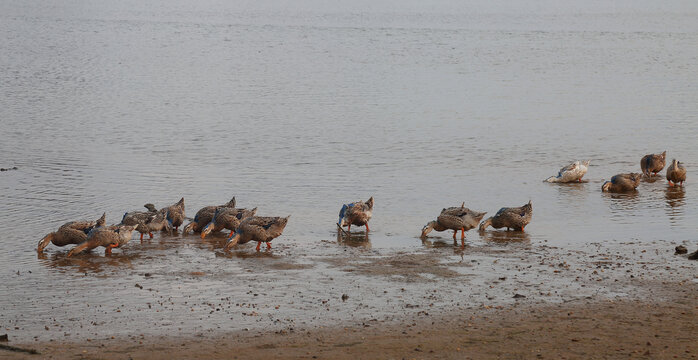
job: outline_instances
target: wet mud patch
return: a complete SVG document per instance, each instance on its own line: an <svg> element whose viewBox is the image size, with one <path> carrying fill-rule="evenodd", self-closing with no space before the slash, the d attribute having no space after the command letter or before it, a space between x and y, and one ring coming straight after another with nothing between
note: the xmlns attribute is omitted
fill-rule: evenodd
<svg viewBox="0 0 698 360"><path fill-rule="evenodd" d="M350 272L354 272L361 275L390 277L393 280L401 280L407 282L416 282L435 281L440 278L453 278L463 276L457 272L450 269L442 263L440 258L429 253L397 253L383 257L366 257L351 259L350 260L338 258L328 259L328 262L336 266L341 267L343 271Z"/></svg>

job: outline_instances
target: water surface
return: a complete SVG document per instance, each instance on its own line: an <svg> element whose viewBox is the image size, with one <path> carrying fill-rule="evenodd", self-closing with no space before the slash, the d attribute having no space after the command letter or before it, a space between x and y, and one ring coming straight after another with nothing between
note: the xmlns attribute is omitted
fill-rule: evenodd
<svg viewBox="0 0 698 360"><path fill-rule="evenodd" d="M513 248L545 245L594 253L596 244L695 243L698 192L692 182L698 167L698 91L696 84L698 69L698 6L692 1L643 1L467 2L351 2L301 1L292 4L206 1L104 2L0 1L0 167L18 166L19 170L0 173L1 274L5 280L0 298L3 323L26 322L21 331L32 334L56 308L65 308L65 318L76 318L82 302L130 304L134 282L146 273L160 274L161 297L218 298L240 289L236 274L251 271L277 277L247 246L230 256L220 252L221 235L203 243L196 237L158 235L151 243L134 241L109 259L97 252L72 260L64 258L67 250L50 246L45 256L36 258L37 240L67 221L96 218L106 211L108 222L118 222L125 211L140 209L147 201L162 207L185 197L189 217L202 206L224 203L234 194L242 207L259 207L258 215L293 217L270 255L298 264L296 269L277 269L285 286L300 286L305 277L324 279L336 270L313 264L316 257L341 256L343 245L356 245L377 255L425 250L418 231L444 207L465 203L471 208L494 214L499 208L533 202L534 217L525 234L468 233L468 242L477 246L514 242ZM670 189L663 178L642 183L636 194L614 195L600 193L601 181L621 172L638 171L642 155L664 151L684 162L690 171L685 189ZM369 242L337 244L334 222L342 203L371 197L376 201ZM576 158L593 160L585 184L559 185L540 182ZM448 249L443 257L463 258ZM203 268L207 276L187 275Z"/></svg>

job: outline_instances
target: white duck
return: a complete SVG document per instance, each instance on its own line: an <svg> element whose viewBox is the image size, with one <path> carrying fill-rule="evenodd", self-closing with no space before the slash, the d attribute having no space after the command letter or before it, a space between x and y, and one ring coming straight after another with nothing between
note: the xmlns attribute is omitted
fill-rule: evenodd
<svg viewBox="0 0 698 360"><path fill-rule="evenodd" d="M560 169L557 176L552 176L543 181L553 183L558 183L581 182L582 178L586 173L591 160L586 160L584 161L576 161Z"/></svg>

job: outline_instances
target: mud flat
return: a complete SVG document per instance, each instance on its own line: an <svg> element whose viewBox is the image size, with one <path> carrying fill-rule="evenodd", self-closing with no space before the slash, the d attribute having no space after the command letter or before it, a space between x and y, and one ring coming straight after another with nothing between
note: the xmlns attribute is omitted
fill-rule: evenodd
<svg viewBox="0 0 698 360"><path fill-rule="evenodd" d="M464 249L439 239L425 242L422 248L403 251L369 249L359 243L319 244L315 247L286 245L275 248L275 253L256 253L243 249L231 255L217 254L220 260L239 264L231 273L205 268L198 272L176 263L177 273L157 272L143 274L123 269L123 286L136 295L85 307L84 312L70 310L70 319L62 320L58 313L49 319L18 316L3 324L10 337L9 345L40 351L41 356L0 350L0 358L99 359L236 358L315 358L338 359L363 358L637 358L696 358L698 351L695 335L698 331L698 274L695 262L674 253L673 247L662 241L645 244L625 243L608 248L600 243L591 243L586 250L573 250L521 242L471 244ZM175 288L173 282L207 289L207 299L188 294L188 287ZM221 294L213 300L210 288L220 289Z"/></svg>

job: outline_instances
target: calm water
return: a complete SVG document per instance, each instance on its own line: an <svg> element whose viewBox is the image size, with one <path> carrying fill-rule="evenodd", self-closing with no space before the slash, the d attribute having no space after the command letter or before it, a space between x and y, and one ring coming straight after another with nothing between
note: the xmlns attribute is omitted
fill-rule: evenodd
<svg viewBox="0 0 698 360"><path fill-rule="evenodd" d="M101 251L74 261L63 259L68 249L49 246L46 257L36 258L37 240L67 221L96 218L106 210L108 222L118 222L125 211L140 209L147 201L162 207L185 197L189 217L202 206L223 203L235 194L240 206L259 207L258 215L293 216L283 236L273 242L288 259L318 248L321 240L334 241L336 215L342 203L375 196L370 247L387 252L422 248L419 230L444 207L461 204L493 214L498 208L533 202L534 215L524 238L534 246L544 244L584 250L590 242L608 243L695 240L698 215L698 191L694 185L698 167L698 3L691 1L547 1L530 4L526 1L419 1L299 2L159 1L145 2L0 1L0 167L18 166L20 170L0 173L0 275L5 279L0 304L8 320L81 298L63 293L64 288L91 288L93 301L109 301L108 289L122 283L118 273L178 273L205 266L236 272L244 258L220 256L221 236L212 244L199 244L196 237L157 237L151 245L131 244L112 260L101 258ZM601 194L601 181L619 172L638 171L642 155L666 150L690 169L684 190L669 189L664 179L641 185L637 194L620 196ZM574 159L592 159L587 183L563 186L541 182ZM216 296L225 279L195 278L186 290ZM473 231L467 234L472 244L485 244L488 238ZM43 303L28 305L28 298Z"/></svg>

